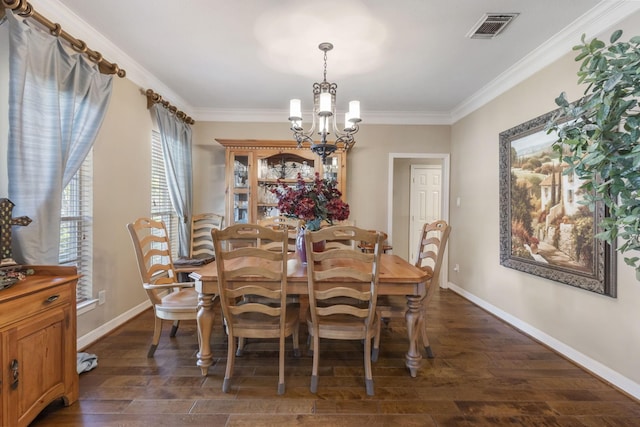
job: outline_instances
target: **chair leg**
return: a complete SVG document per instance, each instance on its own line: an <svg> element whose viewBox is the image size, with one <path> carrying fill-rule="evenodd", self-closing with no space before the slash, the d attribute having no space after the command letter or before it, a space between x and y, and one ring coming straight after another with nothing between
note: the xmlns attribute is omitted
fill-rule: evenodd
<svg viewBox="0 0 640 427"><path fill-rule="evenodd" d="M318 383L318 375L319 353L319 339L316 333L312 340L313 350L312 348L313 354L312 373L310 390L313 394L317 393Z"/></svg>
<svg viewBox="0 0 640 427"><path fill-rule="evenodd" d="M279 345L279 373L278 394L280 395L284 394L285 390L284 374L285 354L285 338L283 333L281 333Z"/></svg>
<svg viewBox="0 0 640 427"><path fill-rule="evenodd" d="M148 351L147 357L149 358L153 357L159 343L159 341L162 329L162 319L155 317L154 328L154 334L152 339L152 343Z"/></svg>
<svg viewBox="0 0 640 427"><path fill-rule="evenodd" d="M245 338L243 337L239 337L238 340L238 347L236 352L236 356L241 357L243 356L244 347L245 343Z"/></svg>
<svg viewBox="0 0 640 427"><path fill-rule="evenodd" d="M378 360L378 354L380 350L380 331L382 327L382 322L380 318L378 316L376 324L374 326L376 329L376 334L373 338L373 350L371 353L371 361L373 362L377 362Z"/></svg>
<svg viewBox="0 0 640 427"><path fill-rule="evenodd" d="M226 369L222 387L222 391L226 393L230 391L230 383L233 372L235 359L235 338L232 334L228 334L228 349Z"/></svg>
<svg viewBox="0 0 640 427"><path fill-rule="evenodd" d="M425 318L426 314L423 310L422 317L419 327L420 327L422 341L427 357L433 359L434 355L429 342L428 336L426 332L426 320Z"/></svg>
<svg viewBox="0 0 640 427"><path fill-rule="evenodd" d="M175 337L179 326L180 321L178 320L177 320L173 322L172 328L170 333L170 337Z"/></svg>
<svg viewBox="0 0 640 427"><path fill-rule="evenodd" d="M292 333L293 347L294 357L299 357L301 356L301 352L299 346L299 325L295 325Z"/></svg>
<svg viewBox="0 0 640 427"><path fill-rule="evenodd" d="M365 381L366 391L367 395L372 396L374 395L374 388L372 375L371 358L370 356L371 352L371 339L366 339L365 342L364 357L365 377Z"/></svg>
<svg viewBox="0 0 640 427"><path fill-rule="evenodd" d="M376 329L376 334L373 339L374 339L373 349L372 351L371 358L372 362L377 362L379 353L380 336L381 330L381 323L379 318L378 321L375 327Z"/></svg>
<svg viewBox="0 0 640 427"><path fill-rule="evenodd" d="M307 345L308 349L307 350L309 355L313 355L314 348L313 347L313 336L311 331L309 331L309 335L307 337Z"/></svg>

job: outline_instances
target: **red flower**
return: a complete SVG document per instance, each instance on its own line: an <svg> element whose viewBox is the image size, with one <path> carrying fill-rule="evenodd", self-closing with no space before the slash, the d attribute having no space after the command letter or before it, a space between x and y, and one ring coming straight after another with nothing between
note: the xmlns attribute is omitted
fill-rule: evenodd
<svg viewBox="0 0 640 427"><path fill-rule="evenodd" d="M315 230L319 229L321 223L324 219L331 224L334 220L338 221L347 219L350 213L348 204L341 200L342 193L335 186L335 181L321 179L316 172L314 182L306 183L299 173L296 184L292 186L278 180L278 185L270 191L276 195L278 202L278 209L282 215L298 218L304 220L308 229Z"/></svg>

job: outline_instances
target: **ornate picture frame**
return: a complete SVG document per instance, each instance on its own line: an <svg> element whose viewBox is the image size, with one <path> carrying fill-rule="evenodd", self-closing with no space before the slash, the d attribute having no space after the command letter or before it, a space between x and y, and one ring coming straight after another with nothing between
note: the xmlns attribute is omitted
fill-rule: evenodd
<svg viewBox="0 0 640 427"><path fill-rule="evenodd" d="M605 216L604 203L598 203L592 211L585 205L580 203L582 199L580 180L567 170L567 166L552 149L557 134L547 134L544 127L556 112L552 111L500 133L499 138L500 220L500 265L610 297L616 297L615 247L594 237L600 230L599 224Z"/></svg>

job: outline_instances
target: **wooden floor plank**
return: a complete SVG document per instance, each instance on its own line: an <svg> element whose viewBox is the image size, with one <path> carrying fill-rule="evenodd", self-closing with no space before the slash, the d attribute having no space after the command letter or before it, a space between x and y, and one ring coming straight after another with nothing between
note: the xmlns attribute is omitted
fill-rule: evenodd
<svg viewBox="0 0 640 427"><path fill-rule="evenodd" d="M80 376L80 401L66 408L60 401L52 403L31 425L39 427L58 426L222 426L226 427L261 426L361 426L365 427L390 426L435 426L640 427L640 402L629 397L451 291L439 290L432 300L428 315L428 330L435 359L425 359L417 378L411 378L405 366L406 326L400 321L392 321L382 332L379 361L373 364L375 396L367 396L364 385L361 342L322 341L318 394L309 392L311 357L305 351L300 359L293 357L291 341L287 340L286 391L282 397L277 395L277 341L249 341L243 357L237 357L230 393L221 390L226 360L226 338L220 322L216 322L212 337L214 361L206 378L195 364L198 348L195 322L183 322L175 338L169 338L170 324L166 325L154 358L146 358L153 331L153 312L147 311L83 351L98 355L98 367ZM306 327L302 325L300 343L306 342Z"/></svg>

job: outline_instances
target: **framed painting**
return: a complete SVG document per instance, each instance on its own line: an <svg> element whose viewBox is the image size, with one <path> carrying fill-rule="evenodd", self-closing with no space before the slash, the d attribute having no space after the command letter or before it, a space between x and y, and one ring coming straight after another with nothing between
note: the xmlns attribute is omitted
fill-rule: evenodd
<svg viewBox="0 0 640 427"><path fill-rule="evenodd" d="M605 216L604 204L599 203L592 209L582 202L584 193L580 187L582 182L570 171L557 152L552 147L557 138L555 133L547 134L545 126L555 112L550 112L502 132L499 137L500 213L500 265L611 297L616 297L615 248L603 241L594 237L600 230L599 224Z"/></svg>

